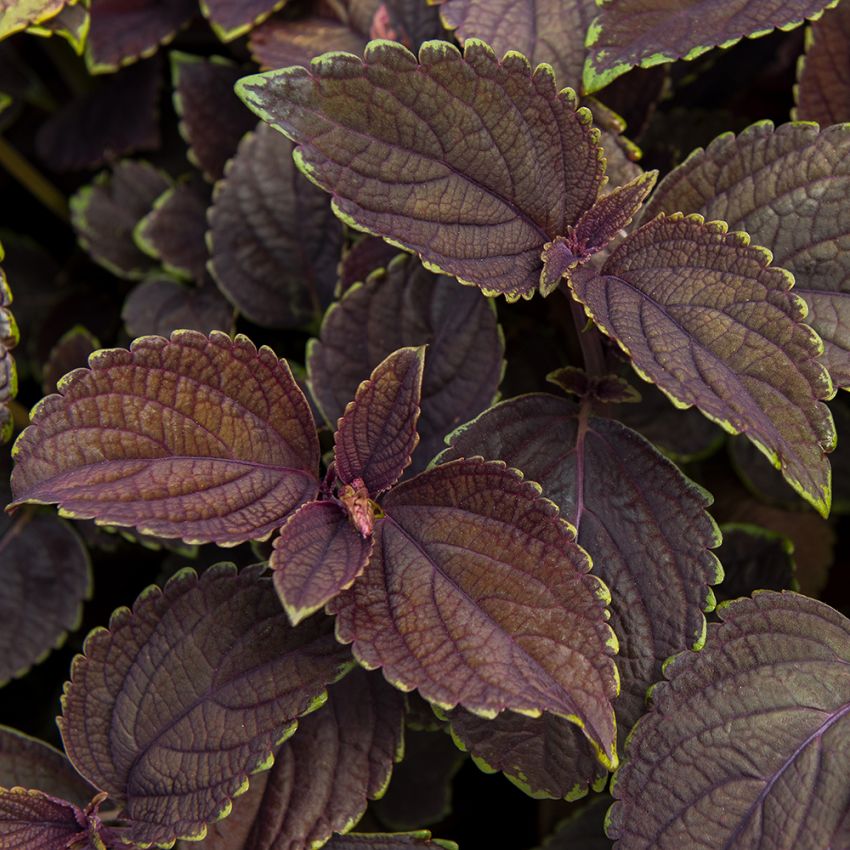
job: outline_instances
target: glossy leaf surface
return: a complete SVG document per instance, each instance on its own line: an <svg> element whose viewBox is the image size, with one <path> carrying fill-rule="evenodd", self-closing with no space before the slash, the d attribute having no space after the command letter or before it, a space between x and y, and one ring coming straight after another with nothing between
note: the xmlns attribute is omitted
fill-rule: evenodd
<svg viewBox="0 0 850 850"><path fill-rule="evenodd" d="M16 444L12 488L16 501L57 502L67 514L117 525L132 525L147 533L193 541L233 543L266 537L293 510L316 494L319 448L311 412L288 367L267 348L257 349L243 336L233 340L218 331L209 337L186 330L167 339L149 336L136 341L130 351L115 349L97 353L90 361L90 370L76 370L63 383L61 394L50 396L40 404L29 427Z"/></svg>
<svg viewBox="0 0 850 850"><path fill-rule="evenodd" d="M65 748L74 764L87 778L121 804L129 841L167 843L179 837L203 837L206 824L229 812L232 798L246 790L249 774L269 768L276 745L295 730L297 718L322 704L326 686L341 676L349 654L335 642L329 620L316 618L296 629L289 627L269 581L254 567L237 574L234 566L223 564L208 569L200 578L191 570L180 571L163 589L149 588L139 598L132 609L119 609L111 618L109 629L92 632L72 666L71 683L66 686L60 723Z"/></svg>
<svg viewBox="0 0 850 850"><path fill-rule="evenodd" d="M9 789L0 789L0 850L63 850L84 839L88 831L85 816L78 808L62 800L50 797L39 790ZM88 850L89 845L84 842L84 850Z"/></svg>
<svg viewBox="0 0 850 850"><path fill-rule="evenodd" d="M579 89L586 52L583 41L589 25L599 11L594 0L542 0L524 0L517 2L505 0L442 0L441 15L445 24L462 43L468 38L476 38L488 42L500 56L511 50L516 50L528 57L534 66L542 62L553 66L558 86Z"/></svg>
<svg viewBox="0 0 850 850"><path fill-rule="evenodd" d="M850 185L850 129L845 125L818 130L814 125L788 124L776 127L764 121L750 127L737 136L723 134L704 150L697 150L660 184L646 211L647 218L660 212L696 212L728 222L731 228L745 230L755 243L769 246L775 264L793 272L796 293L805 299L809 307L808 321L825 342L824 362L838 387L850 387L850 347L845 330L850 320L850 213L845 202Z"/></svg>
<svg viewBox="0 0 850 850"><path fill-rule="evenodd" d="M97 792L83 780L73 768L65 755L48 744L7 727L0 726L0 788L20 787L40 790L46 794L64 799L80 806L86 805Z"/></svg>
<svg viewBox="0 0 850 850"><path fill-rule="evenodd" d="M88 554L82 542L69 524L53 516L35 514L28 510L13 519L4 513L0 520L0 573L3 579L0 589L0 646L5 647L0 657L0 683L24 674L32 665L40 662L55 648L63 643L68 632L77 628L81 622L83 601L91 595L91 572Z"/></svg>
<svg viewBox="0 0 850 850"><path fill-rule="evenodd" d="M605 170L587 110L578 109L572 92L558 92L551 72L542 67L532 74L528 61L512 53L501 63L483 42L468 41L463 56L447 42L426 42L418 58L396 43L373 41L362 58L332 53L305 68L285 69L242 79L237 89L250 107L300 145L296 153L302 170L334 196L334 207L343 220L416 251L429 266L479 286L487 293L529 298L539 284L542 246L565 232L595 202Z"/></svg>
<svg viewBox="0 0 850 850"><path fill-rule="evenodd" d="M317 319L332 298L342 245L342 230L332 213L326 196L298 172L292 160L292 144L269 127L261 125L243 140L223 182L218 185L210 215L212 271L221 290L246 317L258 324L269 327L296 327Z"/></svg>
<svg viewBox="0 0 850 850"><path fill-rule="evenodd" d="M536 718L505 714L491 720L478 717L468 712L456 711L451 714L452 734L463 749L469 751L482 770L502 772L523 791L536 798L575 799L587 793L590 787L605 780L608 773L599 763L586 739L576 733L575 726L562 718L549 714Z"/></svg>
<svg viewBox="0 0 850 850"><path fill-rule="evenodd" d="M584 70L584 88L589 92L598 90L634 66L648 67L680 59L694 59L716 46L728 47L743 38L764 35L776 28L790 29L801 24L805 19L819 16L826 7L836 4L831 0L680 0L672 4L667 0L605 0L599 7L599 13L587 32L588 57Z"/></svg>
<svg viewBox="0 0 850 850"><path fill-rule="evenodd" d="M297 732L280 747L270 772L255 777L246 796L235 801L233 815L211 828L207 838L199 845L199 850L306 850L323 845L334 833L347 831L358 821L366 808L367 800L381 795L389 781L394 762L400 757L405 697L384 681L380 675L357 669L330 688L326 705L301 720Z"/></svg>
<svg viewBox="0 0 850 850"><path fill-rule="evenodd" d="M358 390L353 401L347 406L335 436L335 459L337 476L347 485L361 479L371 497L376 497L394 485L409 464L418 440L417 427L426 349L409 347L397 350L381 362Z"/></svg>
<svg viewBox="0 0 850 850"><path fill-rule="evenodd" d="M120 67L155 52L159 45L167 42L198 13L196 0L169 0L165 4L159 0L91 0L91 22L85 57L89 67L95 73L116 70Z"/></svg>
<svg viewBox="0 0 850 850"><path fill-rule="evenodd" d="M798 83L795 89L795 118L806 121L815 121L825 126L850 120L850 80L847 75L847 56L850 49L850 9L844 4L827 11L820 20L813 23L807 32L805 58L800 61Z"/></svg>
<svg viewBox="0 0 850 850"><path fill-rule="evenodd" d="M384 273L376 275L361 286L350 290L325 316L319 338L308 346L307 364L311 390L328 423L335 424L359 386L384 357L403 346L428 344L422 383L421 415L418 425L420 444L413 455L413 471L420 471L442 447L445 435L486 408L495 396L503 369L504 343L493 308L480 293L471 288L460 287L451 279L429 273L413 258L397 259ZM350 271L354 261L348 260L343 273L363 281L363 277Z"/></svg>
<svg viewBox="0 0 850 850"><path fill-rule="evenodd" d="M573 289L599 327L620 344L643 376L660 387L681 406L693 405L730 432L746 434L781 470L787 481L822 513L828 513L831 499L830 472L826 453L834 448L835 434L828 408L819 401L833 393L829 376L817 359L823 347L819 339L804 323L806 304L789 290L794 280L783 270L769 266L770 253L749 245L746 235L726 232L724 224L676 214L653 220L629 236L608 258L597 276L576 276Z"/></svg>
<svg viewBox="0 0 850 850"><path fill-rule="evenodd" d="M240 76L240 70L236 65L220 57L204 58L180 52L172 52L171 61L175 107L180 117L180 129L189 147L189 157L211 182L218 180L223 176L226 162L235 154L238 143L246 133L252 129L256 122L234 94L233 87Z"/></svg>
<svg viewBox="0 0 850 850"><path fill-rule="evenodd" d="M664 670L668 681L658 685L652 694L652 710L638 725L626 749L626 759L612 791L617 801L609 814L608 833L619 849L690 847L696 849L797 848L845 847L850 836L846 763L844 756L850 723L850 624L841 614L821 603L795 594L767 592L719 608L722 624L711 626L706 648L701 653L680 655Z"/></svg>
<svg viewBox="0 0 850 850"><path fill-rule="evenodd" d="M612 700L618 688L612 656L616 642L606 620L607 591L599 581L587 574L590 564L586 554L576 546L570 526L559 518L556 508L514 470L478 459L444 464L396 487L381 502L386 517L376 525L374 553L368 569L352 588L328 605L336 615L338 638L352 643L356 657L368 668L382 667L386 678L405 690L418 689L422 696L447 709L461 705L485 717L508 709L534 715L546 709L575 720L605 763L617 761Z"/></svg>
<svg viewBox="0 0 850 850"><path fill-rule="evenodd" d="M132 234L139 221L148 214L155 202L171 186L168 177L148 163L130 160L126 160L117 164L112 171L102 172L93 183L79 191L71 200L72 222L81 244L100 265L120 277L138 280L157 266L152 259L140 250L133 240Z"/></svg>
<svg viewBox="0 0 850 850"><path fill-rule="evenodd" d="M255 61L264 70L274 69L297 65L308 65L312 58L330 50L361 53L366 46L367 40L362 34L337 21L320 17L312 17L299 20L272 18L252 31L250 37L250 50Z"/></svg>
<svg viewBox="0 0 850 850"><path fill-rule="evenodd" d="M234 309L209 279L200 288L189 286L165 276L154 276L138 284L127 297L122 310L122 316L129 335L135 337L150 335L169 336L174 330L187 329L209 334L214 330L226 330L232 328L234 321Z"/></svg>
<svg viewBox="0 0 850 850"><path fill-rule="evenodd" d="M274 571L274 585L291 622L296 623L318 610L327 602L349 586L361 574L367 563L372 549L372 538L364 538L351 522L345 510L334 501L314 501L303 506L290 517L275 540L270 565Z"/></svg>
<svg viewBox="0 0 850 850"><path fill-rule="evenodd" d="M231 40L247 32L252 26L268 17L277 9L283 7L288 0L201 0L201 6L216 32L222 40Z"/></svg>
<svg viewBox="0 0 850 850"><path fill-rule="evenodd" d="M719 543L716 528L706 512L709 497L639 435L614 420L592 417L570 400L537 393L501 403L452 436L444 458L478 455L503 461L524 471L578 528L578 541L594 558L594 570L611 589L612 624L621 642L617 664L621 679L621 693L616 703L619 725L626 732L643 712L645 690L659 678L662 662L672 654L702 641L705 627L704 610L713 604L709 587L722 576L710 549Z"/></svg>

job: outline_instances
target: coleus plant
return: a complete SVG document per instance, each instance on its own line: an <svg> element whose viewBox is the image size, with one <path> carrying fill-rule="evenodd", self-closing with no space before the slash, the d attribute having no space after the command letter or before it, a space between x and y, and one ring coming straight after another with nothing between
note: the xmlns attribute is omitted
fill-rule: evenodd
<svg viewBox="0 0 850 850"><path fill-rule="evenodd" d="M146 56L202 10L224 41L248 31L256 63L275 69L245 77L238 63L171 52L176 114L196 173L182 180L142 160L120 160L71 199L71 221L86 252L116 277L138 282L123 307L130 348L104 349L85 328L63 334L41 372L47 392L16 445L3 547L7 570L3 679L21 674L76 625L91 582L87 549L65 518L102 546L87 518L177 553L178 564L87 638L62 695L62 753L10 729L0 730L0 848L204 847L208 850L447 847L424 831L374 833L372 824L405 830L439 819L445 801L369 804L406 780L394 766L422 729L435 729L487 771L500 771L530 796L572 800L609 784L611 795L560 826L546 847L601 846L600 819L618 848L850 847L850 789L844 759L850 714L850 625L837 609L782 588L796 586L788 540L729 515L718 529L708 493L638 430L683 462L716 449L718 426L738 437L730 451L741 476L776 502L801 497L824 517L847 485L830 477L836 430L826 401L850 383L846 305L847 125L758 124L699 149L661 181L637 165L606 85L632 66L650 67L818 17L827 3L708 3L697 32L694 3L489 3L443 0L438 12L463 49L446 40L435 10L416 3L336 3L264 22L278 3L93 3L40 6L8 26L73 34L71 12L91 12L91 37L78 39L91 71L104 72ZM60 172L159 145L156 111L160 62L131 67L50 124L39 144ZM495 405L506 342L489 298L501 297L503 318L533 298L570 322L584 362L549 372L556 395L529 381ZM839 120L843 93L816 22L798 90L799 116ZM101 145L57 152L66 128L125 96L145 105L134 128L106 121ZM259 328L310 328L304 371L232 330L235 312ZM250 544L261 563L180 569L199 547ZM3 289L5 403L15 394L11 349L18 338ZM228 95L233 84L262 124ZM674 419L671 403L705 415ZM31 506L57 503L64 520ZM49 583L61 549L63 580ZM451 751L440 776L457 768Z"/></svg>

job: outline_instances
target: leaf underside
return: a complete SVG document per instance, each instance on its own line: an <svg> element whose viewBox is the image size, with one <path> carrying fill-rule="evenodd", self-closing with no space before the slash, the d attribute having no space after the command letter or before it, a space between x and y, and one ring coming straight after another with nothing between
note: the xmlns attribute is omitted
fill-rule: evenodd
<svg viewBox="0 0 850 850"><path fill-rule="evenodd" d="M328 610L337 615L337 634L367 668L381 667L388 680L405 690L417 688L424 697L446 709L460 705L483 716L493 716L506 709L534 715L547 709L579 724L604 763L616 762L612 700L617 690L617 678L611 655L617 644L606 622L607 592L598 580L588 575L589 561L575 543L571 528L558 517L556 508L514 470L478 459L457 461L429 470L394 488L381 502L386 517L376 523L374 552L368 568L354 586L329 603Z"/></svg>
<svg viewBox="0 0 850 850"><path fill-rule="evenodd" d="M539 282L542 245L565 233L596 200L604 173L604 163L589 112L578 108L572 91L558 92L550 69L540 66L533 74L526 58L511 52L501 63L484 43L469 39L462 54L447 42L425 42L418 58L395 42L375 41L367 47L363 58L334 52L314 60L309 69L291 68L243 78L236 90L256 113L298 143L297 163L311 179L333 194L335 211L345 222L389 239L419 254L428 266L479 286L488 294L531 297Z"/></svg>
<svg viewBox="0 0 850 850"><path fill-rule="evenodd" d="M233 565L221 564L207 570L200 578L191 570L182 570L162 589L150 588L141 595L132 610L121 608L111 618L109 629L92 632L72 666L71 682L66 686L60 727L68 756L81 773L121 804L129 842L166 844L179 837L203 837L206 824L229 812L231 799L246 790L249 774L269 768L276 745L295 730L297 718L322 704L326 686L337 679L348 665L348 653L335 642L328 618L315 618L296 629L289 627L270 583L256 567L238 573Z"/></svg>
<svg viewBox="0 0 850 850"><path fill-rule="evenodd" d="M799 61L798 83L795 89L795 103L794 118L806 121L814 121L826 126L850 120L850 83L846 71L846 58L850 49L850 8L844 4L826 12L820 20L812 23L807 35L805 57Z"/></svg>
<svg viewBox="0 0 850 850"><path fill-rule="evenodd" d="M776 28L786 30L802 24L806 18L815 18L838 0L678 0L674 3L664 0L605 0L587 33L588 56L584 70L584 87L587 92L597 91L634 66L647 67L680 59L694 59L716 46L728 47L743 38L764 35Z"/></svg>
<svg viewBox="0 0 850 850"><path fill-rule="evenodd" d="M599 327L620 344L644 379L654 382L681 406L693 405L728 431L745 434L768 456L794 488L823 514L828 514L831 498L830 469L826 454L835 446L835 431L828 408L820 401L833 393L830 377L817 359L823 349L819 337L803 323L807 305L789 289L794 281L786 271L769 266L770 253L750 245L746 234L728 233L724 224L675 214L656 218L633 232L608 258L597 275L576 276L572 288Z"/></svg>
<svg viewBox="0 0 850 850"><path fill-rule="evenodd" d="M226 545L266 537L287 515L318 492L319 447L312 414L286 363L267 348L257 349L243 336L232 339L219 331L208 337L193 331L177 331L168 339L147 336L136 341L130 351L115 349L95 353L90 360L90 370L76 370L62 381L60 393L43 399L32 416L32 424L16 442L12 489L16 502L58 503L65 514L109 524L134 526L147 533L194 542L215 542Z"/></svg>
<svg viewBox="0 0 850 850"><path fill-rule="evenodd" d="M711 626L706 648L698 654L683 653L666 666L666 680L652 691L652 710L638 723L626 749L626 759L612 790L616 801L609 814L608 833L620 850L687 847L699 850L742 850L749 847L798 848L844 847L850 840L850 819L845 756L850 725L850 623L840 613L819 602L793 593L764 592L723 605L719 610L722 623Z"/></svg>

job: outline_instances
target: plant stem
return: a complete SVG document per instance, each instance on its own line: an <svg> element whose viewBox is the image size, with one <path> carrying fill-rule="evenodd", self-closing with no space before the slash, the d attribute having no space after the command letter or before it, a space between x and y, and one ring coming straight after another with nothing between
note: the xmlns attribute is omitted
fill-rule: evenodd
<svg viewBox="0 0 850 850"><path fill-rule="evenodd" d="M65 196L33 166L4 138L0 135L0 165L35 197L49 210L66 223L70 222L69 208Z"/></svg>
<svg viewBox="0 0 850 850"><path fill-rule="evenodd" d="M601 377L608 372L606 365L601 335L597 328L591 324L588 328L588 319L582 306L572 296L568 289L566 293L569 298L572 315L583 357L585 371L589 377Z"/></svg>

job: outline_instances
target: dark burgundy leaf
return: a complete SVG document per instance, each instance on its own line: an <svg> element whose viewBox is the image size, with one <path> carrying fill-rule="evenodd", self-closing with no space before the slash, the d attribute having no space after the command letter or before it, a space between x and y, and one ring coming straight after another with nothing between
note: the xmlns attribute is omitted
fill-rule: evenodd
<svg viewBox="0 0 850 850"><path fill-rule="evenodd" d="M678 0L672 3L667 0L606 0L588 30L586 43L589 50L583 77L585 91L592 92L599 90L634 66L648 67L680 59L693 60L716 46L729 47L744 37L763 36L775 28L787 30L820 16L824 9L835 3L830 0Z"/></svg>
<svg viewBox="0 0 850 850"><path fill-rule="evenodd" d="M410 830L442 821L451 812L452 779L467 758L454 744L449 736L442 732L411 731L408 715L408 729L405 734L404 758L394 771L392 780L384 796L372 804L372 809L378 816L383 826L395 830Z"/></svg>
<svg viewBox="0 0 850 850"><path fill-rule="evenodd" d="M366 281L374 271L388 268L391 260L400 254L399 250L381 238L370 236L364 236L344 253L341 261L339 275L338 294L340 298L356 283ZM416 269L416 264L405 267L412 272ZM351 397L352 393L347 396L346 400Z"/></svg>
<svg viewBox="0 0 850 850"><path fill-rule="evenodd" d="M793 557L793 545L787 537L759 526L747 524L728 524L721 526L723 541L717 552L725 573L723 581L714 591L719 602L750 595L757 590L765 589L772 590L796 589L795 568Z"/></svg>
<svg viewBox="0 0 850 850"><path fill-rule="evenodd" d="M110 72L155 52L160 45L167 42L198 13L197 2L191 0L91 0L91 22L86 51L86 61L92 73Z"/></svg>
<svg viewBox="0 0 850 850"><path fill-rule="evenodd" d="M350 833L346 835L335 836L325 847L329 850L407 850L407 848L425 848L425 850L459 850L454 842L431 838L431 834L425 830L416 832L391 834L362 834Z"/></svg>
<svg viewBox="0 0 850 850"><path fill-rule="evenodd" d="M347 406L335 436L335 460L337 476L346 485L360 481L371 497L376 497L394 485L410 462L413 451L418 443L417 424L419 417L425 354L425 346L402 348L385 358L374 370L369 379L360 385L353 401Z"/></svg>
<svg viewBox="0 0 850 850"><path fill-rule="evenodd" d="M418 50L422 43L431 39L438 39L444 37L444 31L440 21L439 10L429 3L421 0L384 0L384 7L390 24L397 36L396 40L401 42L411 49Z"/></svg>
<svg viewBox="0 0 850 850"><path fill-rule="evenodd" d="M490 718L506 709L533 715L548 709L578 723L605 765L617 762L612 700L618 687L612 654L617 645L606 619L607 592L599 580L589 575L589 558L575 543L571 527L559 517L555 505L539 496L538 489L503 464L473 459L444 464L395 487L381 502L386 517L375 525L375 548L369 567L353 587L329 603L329 611L337 614L337 636L352 645L356 656L367 668L382 667L387 679L405 690L418 689L423 697L447 710L459 705Z"/></svg>
<svg viewBox="0 0 850 850"><path fill-rule="evenodd" d="M847 73L847 57L850 50L850 8L845 4L826 12L821 19L813 23L807 31L805 59L801 63L795 94L796 109L794 117L800 120L815 121L823 125L836 124L850 119L850 80Z"/></svg>
<svg viewBox="0 0 850 850"><path fill-rule="evenodd" d="M290 517L275 540L270 565L274 570L275 588L291 622L296 624L322 607L344 589L349 588L366 566L372 550L372 540L370 536L365 537L357 530L344 509L335 502L315 501L304 505Z"/></svg>
<svg viewBox="0 0 850 850"><path fill-rule="evenodd" d="M542 247L567 231L596 200L603 179L604 163L588 110L578 108L572 91L558 92L551 70L542 65L533 74L526 58L512 52L500 63L490 48L476 40L467 45L463 57L449 42L427 42L417 58L397 43L377 41L367 47L363 59L343 54L330 54L306 68L281 69L241 80L237 90L250 107L301 145L295 153L300 167L316 182L334 194L334 209L346 223L392 240L419 254L431 270L440 270L481 287L488 294L504 294L511 300L531 296L540 283Z"/></svg>
<svg viewBox="0 0 850 850"><path fill-rule="evenodd" d="M38 790L26 790L22 788L6 789L0 787L0 850L66 850L69 846L78 847L88 833L87 817L75 806L63 800L51 797ZM88 845L82 849L88 850Z"/></svg>
<svg viewBox="0 0 850 850"><path fill-rule="evenodd" d="M199 181L182 182L166 190L155 202L153 208L138 224L134 232L136 245L154 258L161 261L165 269L180 276L185 276L199 283L204 280L208 258L208 251L206 243L207 211L210 201L209 189Z"/></svg>
<svg viewBox="0 0 850 850"><path fill-rule="evenodd" d="M608 836L618 840L617 850L686 846L692 850L795 847L806 848L846 847L850 838L847 803L846 743L850 727L850 624L841 614L820 602L788 592L781 594L767 591L749 599L740 599L719 608L722 624L712 625L706 647L701 653L683 653L665 667L666 680L652 691L652 709L630 735L625 761L612 791L616 801L608 816Z"/></svg>
<svg viewBox="0 0 850 850"><path fill-rule="evenodd" d="M451 714L452 734L463 748L471 753L477 765L487 772L501 771L522 790L533 797L574 800L587 794L590 787L600 790L609 776L607 770L599 763L586 739L576 733L575 725L562 718L547 713L538 718L504 714L491 720L484 719L462 710Z"/></svg>
<svg viewBox="0 0 850 850"><path fill-rule="evenodd" d="M201 7L205 15L209 19L213 29L222 41L230 41L249 31L253 26L267 18L275 11L284 6L287 0L201 0Z"/></svg>
<svg viewBox="0 0 850 850"><path fill-rule="evenodd" d="M139 279L156 268L156 263L138 248L133 239L132 234L139 221L149 212L155 202L172 184L168 177L148 163L128 160L117 163L113 170L101 173L93 183L83 188L71 198L72 223L82 246L87 250L94 260L117 276L130 279Z"/></svg>
<svg viewBox="0 0 850 850"><path fill-rule="evenodd" d="M829 375L817 359L823 347L818 337L803 322L807 309L802 299L789 291L794 282L789 272L770 266L770 252L750 245L746 234L727 232L725 224L677 213L654 219L626 238L605 262L598 274L574 275L573 290L602 331L613 337L630 357L641 375L664 390L680 406L695 406L730 433L743 433L779 467L789 484L826 516L832 498L827 453L835 447L835 433L829 410L820 400L834 393Z"/></svg>
<svg viewBox="0 0 850 850"><path fill-rule="evenodd" d="M0 726L0 787L5 788L19 787L40 789L45 794L67 800L79 806L85 806L96 792L73 768L65 755L47 744L13 729Z"/></svg>
<svg viewBox="0 0 850 850"><path fill-rule="evenodd" d="M332 299L342 243L342 230L333 215L325 195L296 170L292 157L292 145L278 133L262 124L240 143L235 159L229 164L225 180L217 186L214 204L210 212L212 271L221 290L249 320L267 327L297 327L316 320Z"/></svg>
<svg viewBox="0 0 850 850"><path fill-rule="evenodd" d="M267 348L257 349L247 338L215 332L209 337L190 331L178 331L171 338L145 337L135 341L130 351L115 349L98 352L90 360L90 370L78 370L62 381L61 394L45 398L34 413L31 425L16 444L12 488L17 504L28 501L59 503L65 514L109 524L135 526L145 533L197 542L229 544L266 537L292 511L317 493L319 448L311 412L288 367Z"/></svg>
<svg viewBox="0 0 850 850"><path fill-rule="evenodd" d="M697 150L662 182L646 209L645 218L663 211L701 212L708 218L725 219L732 228L745 230L755 242L770 246L774 264L791 270L796 281L795 292L809 304L809 322L825 342L823 361L837 386L850 388L850 347L845 330L850 322L850 219L845 209L850 183L850 127L841 125L818 130L815 125L785 124L775 129L769 122L757 123L737 136L723 134L704 150Z"/></svg>
<svg viewBox="0 0 850 850"><path fill-rule="evenodd" d="M257 777L245 798L237 800L231 817L214 826L198 850L307 850L323 845L334 833L350 830L366 809L367 801L381 795L389 781L393 765L401 756L404 709L404 697L376 674L355 670L329 689L328 702L323 708L301 720L297 731L276 753L274 765L269 772Z"/></svg>
<svg viewBox="0 0 850 850"><path fill-rule="evenodd" d="M44 660L50 651L63 643L68 632L78 628L82 617L82 603L91 593L91 574L88 554L80 539L68 524L54 516L37 514L28 509L14 519L5 514L0 519L0 572L4 578L0 586L0 646L5 647L0 657L0 683L24 674L31 666Z"/></svg>
<svg viewBox="0 0 850 850"><path fill-rule="evenodd" d="M58 35L66 40L71 46L76 54L81 55L83 54L90 27L89 3L84 0L81 2L76 2L72 5L65 5L56 15L37 25L28 28L28 32L39 35L46 36Z"/></svg>
<svg viewBox="0 0 850 850"><path fill-rule="evenodd" d="M180 117L181 131L189 146L189 159L198 166L210 181L219 180L224 174L225 163L235 154L237 146L244 135L255 126L256 122L234 94L233 87L241 75L240 69L229 61L220 57L205 58L180 52L172 51L171 58L175 107Z"/></svg>
<svg viewBox="0 0 850 850"><path fill-rule="evenodd" d="M539 850L611 850L612 842L606 838L603 827L606 812L612 801L608 794L593 799L577 812L560 823L554 833L546 838Z"/></svg>
<svg viewBox="0 0 850 850"><path fill-rule="evenodd" d="M413 471L421 471L443 446L445 435L486 408L495 397L504 367L504 341L492 305L473 288L457 286L451 279L429 273L413 258L405 257L391 263L385 273L370 277L363 286L351 288L337 305L327 312L320 331L320 338L308 345L307 362L311 391L328 423L335 423L360 385L383 358L400 347L427 344L419 425L420 443L413 456Z"/></svg>
<svg viewBox="0 0 850 850"><path fill-rule="evenodd" d="M513 49L529 57L532 64L547 63L553 67L559 87L568 86L579 90L586 53L584 44L586 31L599 10L594 0L506 0L436 0L440 5L443 23L450 29L456 30L456 36L462 43L468 38L480 39L490 44L500 56Z"/></svg>
<svg viewBox="0 0 850 850"><path fill-rule="evenodd" d="M160 146L159 105L162 66L160 62L152 60L134 66L111 76L91 91L71 101L45 121L36 135L37 154L55 171L62 172L99 168L131 153L155 150Z"/></svg>
<svg viewBox="0 0 850 850"><path fill-rule="evenodd" d="M13 299L4 271L0 267L0 444L8 441L12 435L14 427L10 405L17 393L18 381L15 363L10 352L19 343L19 331L14 317L9 307ZM4 257L4 249L0 244L0 262Z"/></svg>
<svg viewBox="0 0 850 850"><path fill-rule="evenodd" d="M662 662L673 653L702 643L705 627L704 610L714 607L709 585L719 582L723 573L710 549L720 543L716 527L705 510L711 499L639 435L614 420L589 416L585 406L554 396L534 394L501 403L451 436L450 447L441 458L478 455L502 460L541 484L544 492L578 528L578 541L594 558L594 569L612 590L612 624L621 641L618 662L622 691L616 704L619 728L626 733L643 711L645 689L659 678Z"/></svg>
<svg viewBox="0 0 850 850"><path fill-rule="evenodd" d="M345 18L348 25L365 36L369 36L373 22L383 3L383 0L340 0L335 11L340 18Z"/></svg>
<svg viewBox="0 0 850 850"><path fill-rule="evenodd" d="M43 370L42 379L42 390L45 395L56 392L58 383L63 376L77 368L84 368L87 364L89 355L101 347L99 341L85 328L79 325L74 327L63 335L52 349Z"/></svg>
<svg viewBox="0 0 850 850"><path fill-rule="evenodd" d="M367 44L367 38L340 22L320 17L313 17L299 20L270 19L252 31L249 44L252 56L263 71L296 65L308 65L312 58L330 50L361 53Z"/></svg>
<svg viewBox="0 0 850 850"><path fill-rule="evenodd" d="M5 1L0 9L0 39L4 39L13 34L34 25L38 25L57 15L69 0L15 0L11 2Z"/></svg>
<svg viewBox="0 0 850 850"><path fill-rule="evenodd" d="M174 330L187 329L207 334L215 330L228 330L233 326L234 310L210 280L198 289L188 286L164 276L151 278L137 285L125 301L122 316L129 334L134 337L149 335L169 336Z"/></svg>
<svg viewBox="0 0 850 850"><path fill-rule="evenodd" d="M168 844L178 837L203 838L207 824L229 813L233 797L246 790L249 775L270 768L276 745L296 730L297 718L322 704L327 685L339 678L348 663L348 654L335 642L329 619L315 617L295 630L289 626L268 578L261 577L261 568L247 568L237 575L235 565L221 564L207 569L199 579L193 570L181 570L163 589L148 588L132 608L115 611L108 630L98 629L87 638L83 655L74 659L70 684L66 686L60 726L67 754L81 773L121 804L127 842Z"/></svg>
<svg viewBox="0 0 850 850"><path fill-rule="evenodd" d="M631 138L639 138L647 128L668 86L669 66L663 65L648 69L637 68L618 78L595 95L609 108L621 117Z"/></svg>
<svg viewBox="0 0 850 850"><path fill-rule="evenodd" d="M576 367L564 367L554 371L546 376L547 381L557 386L569 394L599 402L603 404L634 404L640 402L641 396L637 391L626 379L614 374L607 374L596 377L591 377L581 369Z"/></svg>

